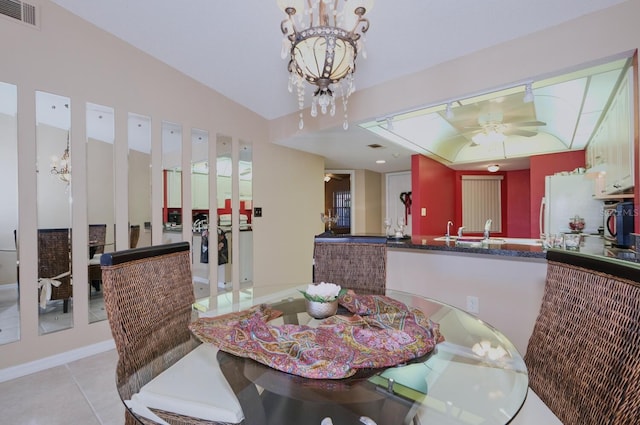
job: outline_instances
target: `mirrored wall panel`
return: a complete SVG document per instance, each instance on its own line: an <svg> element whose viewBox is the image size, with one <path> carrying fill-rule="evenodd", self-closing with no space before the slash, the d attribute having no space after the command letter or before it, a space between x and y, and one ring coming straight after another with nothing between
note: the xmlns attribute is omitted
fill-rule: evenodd
<svg viewBox="0 0 640 425"><path fill-rule="evenodd" d="M151 234L151 173L152 169L151 154L152 143L151 132L151 117L132 113L128 113L128 167L129 172L128 183L128 200L130 232L129 242L130 248L152 246Z"/></svg>
<svg viewBox="0 0 640 425"><path fill-rule="evenodd" d="M0 204L0 344L4 344L19 340L20 334L18 267L17 233L18 227L18 188L17 169L18 165L17 146L17 89L15 85L0 82L0 174L3 184L3 198Z"/></svg>
<svg viewBox="0 0 640 425"><path fill-rule="evenodd" d="M71 248L71 195L72 175L71 160L73 153L70 148L70 132L71 109L70 98L37 90L36 97L37 206L38 272L37 297L33 296L39 312L39 334L45 334L73 327Z"/></svg>
<svg viewBox="0 0 640 425"><path fill-rule="evenodd" d="M191 146L192 150L191 171L192 215L192 230L193 264L192 268L195 294L197 298L206 297L210 295L209 277L210 263L217 264L217 246L215 230L215 226L211 227L213 238L209 228L209 178L208 145L209 135L207 131L194 128L191 132Z"/></svg>
<svg viewBox="0 0 640 425"><path fill-rule="evenodd" d="M216 139L216 183L217 199L215 204L217 208L217 217L218 261L218 268L217 272L218 288L222 290L232 288L232 277L231 256L233 247L232 232L232 213L231 209L232 203L232 172L233 168L232 159L232 139L229 137L218 135Z"/></svg>
<svg viewBox="0 0 640 425"><path fill-rule="evenodd" d="M165 121L162 122L162 157L163 179L164 188L163 193L163 221L164 225L163 234L163 242L168 243L182 241L182 174L181 163L182 129L181 125Z"/></svg>
<svg viewBox="0 0 640 425"><path fill-rule="evenodd" d="M253 283L253 244L252 221L253 217L252 188L252 147L251 143L245 142L240 142L238 172L239 170L239 196L240 206L239 239L238 244L239 254L239 268L240 274L239 279L241 285L248 285Z"/></svg>
<svg viewBox="0 0 640 425"><path fill-rule="evenodd" d="M115 250L115 228L114 151L115 131L114 108L92 103L86 104L87 159L87 214L89 226L88 233L88 251L89 259L88 268L89 290L89 323L107 319L102 295L101 282L100 256L106 252L111 252Z"/></svg>

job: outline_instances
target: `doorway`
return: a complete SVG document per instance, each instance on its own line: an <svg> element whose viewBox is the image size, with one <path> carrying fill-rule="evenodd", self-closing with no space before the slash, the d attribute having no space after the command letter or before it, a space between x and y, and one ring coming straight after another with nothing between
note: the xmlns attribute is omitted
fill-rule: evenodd
<svg viewBox="0 0 640 425"><path fill-rule="evenodd" d="M351 186L351 174L335 173L326 172L324 177L325 185L325 200L324 204L325 224L325 232L330 232L334 234L349 234L351 231L351 207L352 203Z"/></svg>
<svg viewBox="0 0 640 425"><path fill-rule="evenodd" d="M411 184L411 171L406 172L390 173L386 175L386 213L385 217L390 220L392 228L396 229L403 221L405 226L404 231L405 235L412 235Z"/></svg>

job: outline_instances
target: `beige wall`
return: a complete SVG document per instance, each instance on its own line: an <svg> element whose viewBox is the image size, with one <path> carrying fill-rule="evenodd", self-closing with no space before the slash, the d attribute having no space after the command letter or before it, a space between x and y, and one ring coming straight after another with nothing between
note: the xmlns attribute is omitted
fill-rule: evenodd
<svg viewBox="0 0 640 425"><path fill-rule="evenodd" d="M353 207L356 218L353 234L380 234L382 231L382 214L381 191L381 183L380 174L369 170L356 170L354 174L354 194Z"/></svg>
<svg viewBox="0 0 640 425"><path fill-rule="evenodd" d="M72 150L82 155L85 150L84 108L76 107L89 101L116 108L116 161L126 161L126 145L118 145L118 140L126 140L127 112L152 116L153 168L160 169L159 134L162 119L181 123L185 129L194 127L252 142L254 146L254 205L264 208L264 218L254 220L254 274L257 285L310 279L312 238L323 230L317 214L322 210L323 159L275 146L267 142L283 139L297 132L297 113L269 122L129 46L83 22L46 0L31 1L41 7L41 28L37 30L8 20L0 21L0 38L17 42L0 44L0 80L18 85L19 123L20 230L22 239L21 264L36 264L36 216L34 160L35 156L34 91L41 90L72 97ZM370 89L357 91L349 100L349 116L353 122L420 105L439 103L449 99L486 91L525 80L578 67L586 63L635 49L640 45L640 1L630 0L619 5L547 30L484 50ZM108 339L110 335L106 322L89 325L86 311L87 285L77 285L74 300L76 311L74 329L42 337L37 336L37 311L34 301L34 284L23 283L21 302L22 341L0 347L0 368L16 365ZM74 247L80 247L86 238L86 171L78 167L74 172L74 221L80 231L74 231ZM154 232L160 232L161 176L153 174ZM306 123L306 131L340 126L340 116ZM126 205L126 196L119 188L127 187L127 175L125 171L116 175L116 205ZM127 210L120 207L116 212L119 240L126 244ZM36 282L35 268L21 268L21 282ZM86 256L74 255L74 271L86 268ZM190 148L185 141L183 152L183 167L190 163ZM417 43L416 54L421 54Z"/></svg>
<svg viewBox="0 0 640 425"><path fill-rule="evenodd" d="M71 98L71 145L73 165L73 266L75 282L86 280L87 202L87 171L83 160L86 156L85 105L90 102L111 107L115 110L115 164L126 164L128 153L126 142L129 112L152 117L152 218L154 241L161 241L161 124L163 120L182 124L184 130L182 168L188 170L191 158L190 128L199 128L214 134L229 135L237 146L241 140L252 142L254 149L254 205L264 207L264 217L254 221L255 285L310 281L313 234L319 233L320 223L317 216L322 207L322 158L273 145L267 141L268 123L262 118L224 97L87 23L46 0L31 1L40 8L41 27L37 29L8 19L0 19L0 39L17 41L0 45L0 81L18 85L19 193L21 265L37 264L36 234L37 220L35 159L35 90L41 90ZM0 370L111 340L107 321L88 324L88 285L74 285L74 328L42 336L38 336L38 310L36 302L36 267L21 267L20 287L21 341L0 346ZM119 166L115 178L117 246L128 246L128 167ZM190 179L185 180L184 192L190 195Z"/></svg>

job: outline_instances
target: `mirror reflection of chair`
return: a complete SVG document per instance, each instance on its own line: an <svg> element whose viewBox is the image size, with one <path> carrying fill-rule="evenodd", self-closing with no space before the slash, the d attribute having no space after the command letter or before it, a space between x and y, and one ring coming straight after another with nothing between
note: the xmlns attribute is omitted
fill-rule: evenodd
<svg viewBox="0 0 640 425"><path fill-rule="evenodd" d="M106 241L106 232L107 224L89 224L89 264L88 271L90 284L96 291L100 291L101 278L100 261L100 256L104 253L104 249Z"/></svg>
<svg viewBox="0 0 640 425"><path fill-rule="evenodd" d="M203 344L193 336L188 326L192 319L192 305L195 301L192 279L190 245L186 241L104 254L101 259L105 307L119 357L116 373L116 386L123 401L137 414L158 422L158 417L167 422L186 424L240 423L243 419L243 413L238 401L221 372L216 357L218 349L210 344ZM139 423L128 410L125 415L125 424Z"/></svg>
<svg viewBox="0 0 640 425"><path fill-rule="evenodd" d="M16 258L17 256L16 265L16 281L17 285L18 297L18 299L20 294L19 269L19 248L18 243L17 230L14 229L13 233L14 235L14 240L16 251Z"/></svg>
<svg viewBox="0 0 640 425"><path fill-rule="evenodd" d="M136 248L137 246L140 234L140 225L131 225L129 231L129 248Z"/></svg>
<svg viewBox="0 0 640 425"><path fill-rule="evenodd" d="M38 281L40 306L46 308L47 302L53 300L63 300L63 312L67 314L69 306L69 301L72 296L71 271L71 231L67 228L60 228L56 229L38 229Z"/></svg>

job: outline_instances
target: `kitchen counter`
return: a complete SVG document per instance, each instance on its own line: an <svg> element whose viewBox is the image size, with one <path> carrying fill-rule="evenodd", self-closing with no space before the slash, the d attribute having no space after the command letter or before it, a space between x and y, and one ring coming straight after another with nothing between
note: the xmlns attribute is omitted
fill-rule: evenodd
<svg viewBox="0 0 640 425"><path fill-rule="evenodd" d="M340 242L355 242L386 243L389 249L430 250L505 256L537 258L544 259L546 254L540 243L535 243L534 239L521 239L522 243L512 243L517 239L495 237L490 239L497 240L502 239L508 243L493 243L483 244L477 243L460 245L455 243L455 238L451 238L449 241L443 240L443 236L407 236L403 238L387 237L383 235L374 235L370 234L358 235L333 235L324 233L316 237L317 241Z"/></svg>
<svg viewBox="0 0 640 425"><path fill-rule="evenodd" d="M441 236L412 236L404 239L398 238L388 238L387 242L388 248L423 250L429 250L492 255L515 257L523 257L544 259L546 255L541 243L536 243L535 239L523 239L517 242L515 239L495 237L490 239L490 243L480 243L480 240L472 243L457 244L455 238L452 238L448 241ZM491 242L491 239L495 240L504 240L507 242L501 243ZM467 241L470 239L462 238Z"/></svg>
<svg viewBox="0 0 640 425"><path fill-rule="evenodd" d="M454 253L476 254L525 258L546 259L546 251L539 240L534 239L491 237L489 243L474 243L456 244L456 237L451 237L448 241L442 236L407 236L403 238L387 237L383 235L368 234L356 235L333 235L325 233L317 236L316 240L339 242L355 242L386 243L389 249L440 251ZM640 264L640 257L631 249L618 249L596 244L581 247L579 251L574 251L584 256L606 257L611 260L625 264L633 263ZM491 240L497 241L502 240L506 242L492 244Z"/></svg>

